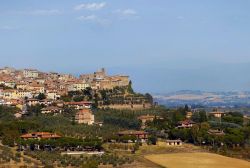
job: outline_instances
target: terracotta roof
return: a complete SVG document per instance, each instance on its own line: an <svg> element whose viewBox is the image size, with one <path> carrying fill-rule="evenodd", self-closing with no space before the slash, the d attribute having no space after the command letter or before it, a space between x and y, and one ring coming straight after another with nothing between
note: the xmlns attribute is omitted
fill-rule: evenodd
<svg viewBox="0 0 250 168"><path fill-rule="evenodd" d="M80 101L82 102L67 102L64 104L69 105L81 105L92 104L92 102L84 101Z"/></svg>
<svg viewBox="0 0 250 168"><path fill-rule="evenodd" d="M226 134L222 131L220 130L216 130L210 129L208 130L208 134L215 135L224 135Z"/></svg>
<svg viewBox="0 0 250 168"><path fill-rule="evenodd" d="M27 101L38 101L40 100L33 98L29 98L31 99L27 99Z"/></svg>
<svg viewBox="0 0 250 168"><path fill-rule="evenodd" d="M55 106L50 106L48 107L40 109L43 111L52 110L60 110L62 109Z"/></svg>
<svg viewBox="0 0 250 168"><path fill-rule="evenodd" d="M90 109L83 109L78 112L91 112Z"/></svg>
<svg viewBox="0 0 250 168"><path fill-rule="evenodd" d="M24 138L39 138L37 137L44 139L42 138L47 138L45 139L50 138L59 138L62 136L53 133L45 132L33 132L35 133L31 133L25 134L19 137Z"/></svg>
<svg viewBox="0 0 250 168"><path fill-rule="evenodd" d="M180 140L166 140L166 142L183 142Z"/></svg>
<svg viewBox="0 0 250 168"><path fill-rule="evenodd" d="M127 130L125 131L118 132L119 135L142 135L149 134L147 132L143 131Z"/></svg>
<svg viewBox="0 0 250 168"><path fill-rule="evenodd" d="M156 117L152 115L141 115L143 116L139 116L138 119L151 119Z"/></svg>
<svg viewBox="0 0 250 168"><path fill-rule="evenodd" d="M178 124L185 124L183 125L195 124L195 122L191 120L186 120L182 121L179 121Z"/></svg>
<svg viewBox="0 0 250 168"><path fill-rule="evenodd" d="M217 112L210 112L210 114L225 114L225 112L215 111Z"/></svg>

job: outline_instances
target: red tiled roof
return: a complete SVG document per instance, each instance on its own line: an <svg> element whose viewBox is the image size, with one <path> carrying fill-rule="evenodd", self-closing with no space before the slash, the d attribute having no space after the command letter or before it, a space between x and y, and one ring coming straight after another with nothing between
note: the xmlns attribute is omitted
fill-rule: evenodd
<svg viewBox="0 0 250 168"><path fill-rule="evenodd" d="M178 124L185 124L183 125L195 124L195 122L191 120L186 120L178 122Z"/></svg>
<svg viewBox="0 0 250 168"><path fill-rule="evenodd" d="M43 139L44 138L48 139L49 138L59 138L62 136L53 133L45 132L33 132L35 133L31 133L25 134L19 137L24 138L38 138L38 137Z"/></svg>
<svg viewBox="0 0 250 168"><path fill-rule="evenodd" d="M126 130L126 131L119 132L118 134L121 135L144 135L149 133L142 131L129 130Z"/></svg>
<svg viewBox="0 0 250 168"><path fill-rule="evenodd" d="M83 105L92 104L92 102L84 101L80 101L82 102L67 102L64 104L69 105Z"/></svg>

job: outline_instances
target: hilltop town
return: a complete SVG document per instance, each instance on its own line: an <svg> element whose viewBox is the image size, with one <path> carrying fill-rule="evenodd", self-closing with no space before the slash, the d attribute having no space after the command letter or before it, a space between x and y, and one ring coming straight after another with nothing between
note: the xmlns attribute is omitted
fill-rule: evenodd
<svg viewBox="0 0 250 168"><path fill-rule="evenodd" d="M59 100L61 96L65 95L71 91L79 91L83 90L87 88L91 88L94 90L112 89L116 87L125 87L129 85L129 76L123 75L108 76L105 71L105 68L91 74L83 74L78 78L72 75L68 74L61 74L53 72L47 73L32 69L17 70L13 68L6 67L0 70L0 85L2 86L1 91L1 95L3 99L9 100L13 99L32 98L36 97L40 94L44 94L48 99L55 100Z"/></svg>
<svg viewBox="0 0 250 168"><path fill-rule="evenodd" d="M78 111L75 118L78 123L85 123L94 124L94 117L90 112L92 107L107 108L122 108L126 109L141 108L149 108L152 104L151 96L147 94L147 96L135 93L132 88L132 84L127 75L117 75L111 76L107 74L104 68L91 74L83 74L78 77L68 74L63 74L52 72L47 73L39 71L35 69L29 69L17 70L13 68L7 67L0 69L0 105L5 105L17 107L20 110L14 115L18 118L28 113L28 108L32 106L40 105L42 106L41 113L46 114L51 114L55 115L62 112L64 106L72 107Z"/></svg>

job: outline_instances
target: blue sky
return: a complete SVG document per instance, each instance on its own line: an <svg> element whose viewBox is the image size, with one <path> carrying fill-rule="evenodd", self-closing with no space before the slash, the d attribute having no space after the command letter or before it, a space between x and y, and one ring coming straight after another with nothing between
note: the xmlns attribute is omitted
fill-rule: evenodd
<svg viewBox="0 0 250 168"><path fill-rule="evenodd" d="M95 0L0 0L0 66L12 66L18 68L23 68L27 67L40 69L44 71L52 71L67 72L75 74L90 72L101 67L105 67L112 73L124 73L130 75L137 91L148 92L165 92L185 89L217 91L250 90L250 52L250 0L211 0L207 1L191 0Z"/></svg>

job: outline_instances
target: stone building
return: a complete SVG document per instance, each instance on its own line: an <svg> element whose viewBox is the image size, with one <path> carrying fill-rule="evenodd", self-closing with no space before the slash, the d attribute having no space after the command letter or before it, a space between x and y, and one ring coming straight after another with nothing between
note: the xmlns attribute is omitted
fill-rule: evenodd
<svg viewBox="0 0 250 168"><path fill-rule="evenodd" d="M78 111L75 117L75 121L79 124L84 124L93 125L94 123L94 116L91 111L90 109L83 109L79 111Z"/></svg>

